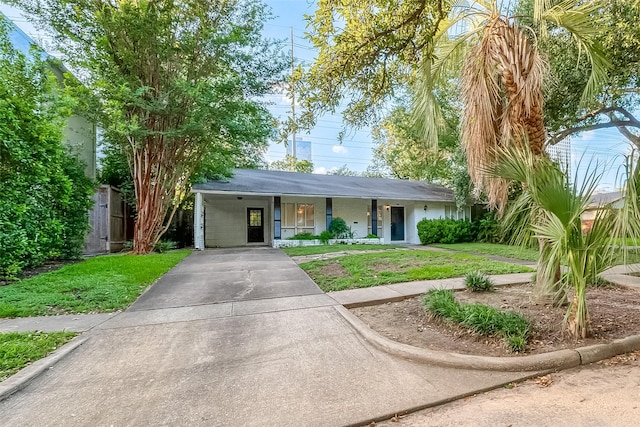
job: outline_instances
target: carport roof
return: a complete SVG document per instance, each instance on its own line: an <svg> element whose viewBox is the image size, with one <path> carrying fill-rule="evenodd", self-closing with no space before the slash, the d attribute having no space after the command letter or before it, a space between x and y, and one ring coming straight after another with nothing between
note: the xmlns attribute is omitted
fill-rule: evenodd
<svg viewBox="0 0 640 427"><path fill-rule="evenodd" d="M313 196L343 198L389 199L404 200L454 202L453 191L440 186L417 181L332 175L311 174L290 172L263 170L235 169L233 177L221 180L215 180L193 186L192 192L210 194L247 195L279 196L283 195L300 196Z"/></svg>

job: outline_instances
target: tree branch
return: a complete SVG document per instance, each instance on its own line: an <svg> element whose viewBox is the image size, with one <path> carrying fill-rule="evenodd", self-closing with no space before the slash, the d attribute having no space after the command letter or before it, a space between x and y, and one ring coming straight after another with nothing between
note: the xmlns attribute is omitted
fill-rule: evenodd
<svg viewBox="0 0 640 427"><path fill-rule="evenodd" d="M621 134L628 138L631 142L640 147L640 136L637 136L629 131L629 127L640 129L640 120L636 119L632 114L622 107L608 107L592 111L578 118L579 121L584 121L591 118L595 118L600 115L605 115L610 121L586 125L580 125L564 129L558 132L549 138L547 142L547 146L555 145L569 136L578 133L593 130L611 128L617 128ZM619 113L627 119L620 119L613 113Z"/></svg>

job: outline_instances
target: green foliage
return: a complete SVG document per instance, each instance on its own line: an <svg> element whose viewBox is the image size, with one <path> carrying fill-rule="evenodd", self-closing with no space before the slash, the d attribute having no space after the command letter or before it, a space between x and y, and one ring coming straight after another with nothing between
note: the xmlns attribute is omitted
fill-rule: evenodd
<svg viewBox="0 0 640 427"><path fill-rule="evenodd" d="M526 318L516 312L502 312L494 308L481 304L461 304L455 300L453 290L432 290L423 296L423 307L429 312L438 317L445 318L465 326L473 331L483 335L498 335L502 337L510 350L514 352L524 351L530 326Z"/></svg>
<svg viewBox="0 0 640 427"><path fill-rule="evenodd" d="M125 309L151 284L192 252L188 250L179 250L166 253L137 256L123 254L94 257L78 263L66 266L58 270L19 281L9 285L0 287L0 317L23 317L77 313L110 312Z"/></svg>
<svg viewBox="0 0 640 427"><path fill-rule="evenodd" d="M505 239L500 227L500 222L497 220L495 210L484 214L480 219L476 221L477 237L477 241L488 243L499 243L509 239Z"/></svg>
<svg viewBox="0 0 640 427"><path fill-rule="evenodd" d="M327 244L329 241L330 240L334 238L334 236L332 232L328 230L323 230L319 236L319 240L324 244Z"/></svg>
<svg viewBox="0 0 640 427"><path fill-rule="evenodd" d="M126 157L133 176L137 216L134 249L135 253L149 253L166 228L162 222L171 218L165 213L178 205L188 193L191 179L202 179L213 173L228 172L229 168L264 152L267 139L273 135L274 121L267 108L259 100L279 78L285 65L284 56L278 53L278 44L261 36L263 21L270 17L267 7L259 1L247 0L213 2L204 0L177 2L170 0L126 2L100 2L80 0L71 4L60 0L15 0L11 2L32 16L34 20L50 29L55 45L69 65L82 70L85 88L76 86L76 91L83 96L83 106L104 129L104 139L115 148L110 153Z"/></svg>
<svg viewBox="0 0 640 427"><path fill-rule="evenodd" d="M33 57L27 57L14 49L7 38L5 22L0 22L0 128L0 279L13 278L25 267L35 266L50 258L72 258L80 255L88 225L87 212L91 205L92 183L83 175L83 167L78 161L67 154L62 143L62 131L65 117L69 112L70 100L62 94L52 73L40 58L40 52L34 51Z"/></svg>
<svg viewBox="0 0 640 427"><path fill-rule="evenodd" d="M58 348L73 338L78 333L70 332L48 332L50 333L32 331L34 332L12 333L0 333L0 382L17 372L28 365L44 357Z"/></svg>
<svg viewBox="0 0 640 427"><path fill-rule="evenodd" d="M283 160L271 162L268 168L271 170L273 170L304 173L313 173L314 167L313 163L307 160L299 160L291 155L287 154Z"/></svg>
<svg viewBox="0 0 640 427"><path fill-rule="evenodd" d="M372 253L347 255L327 260L307 262L300 265L325 292L390 284L423 280L443 279L463 276L468 272L480 270L492 274L500 274L533 271L527 267L465 254L414 250L398 250ZM331 272L327 272L325 266L332 264ZM359 245L357 249L370 247L370 245Z"/></svg>
<svg viewBox="0 0 640 427"><path fill-rule="evenodd" d="M334 217L331 222L328 231L337 239L348 239L353 238L354 234L350 227L346 224L345 220L339 217Z"/></svg>
<svg viewBox="0 0 640 427"><path fill-rule="evenodd" d="M469 289L474 292L493 291L495 287L493 282L489 276L479 271L466 273L464 281L465 287Z"/></svg>
<svg viewBox="0 0 640 427"><path fill-rule="evenodd" d="M302 95L301 101L303 109L302 121L308 124L321 114L328 112L335 112L343 101L349 102L343 113L344 120L351 125L364 126L375 122L377 107L387 107L389 101L395 97L401 87L414 77L413 73L423 58L430 55L429 48L432 37L438 30L437 20L448 14L450 2L426 2L422 0L410 0L399 2L391 2L387 0L349 0L340 2L329 0L321 0L313 16L309 17L308 38L318 51L316 62L307 72L299 69L294 79L300 83L295 92Z"/></svg>
<svg viewBox="0 0 640 427"><path fill-rule="evenodd" d="M422 219L417 225L419 239L423 245L427 245L435 243L451 243L470 242L476 239L477 234L473 223L465 220L441 219L429 220L431 219Z"/></svg>
<svg viewBox="0 0 640 427"><path fill-rule="evenodd" d="M177 243L173 241L165 241L161 240L156 243L154 247L154 251L158 253L165 253L171 250L172 250L176 249L177 245Z"/></svg>
<svg viewBox="0 0 640 427"><path fill-rule="evenodd" d="M287 239L290 240L313 240L317 239L317 236L313 235L314 234L307 232L303 232L305 233L299 233Z"/></svg>

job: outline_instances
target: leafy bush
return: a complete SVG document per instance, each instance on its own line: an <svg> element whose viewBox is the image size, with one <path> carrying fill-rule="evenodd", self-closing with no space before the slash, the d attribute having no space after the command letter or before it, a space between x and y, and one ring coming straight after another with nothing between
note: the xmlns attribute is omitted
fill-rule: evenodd
<svg viewBox="0 0 640 427"><path fill-rule="evenodd" d="M477 237L477 241L489 243L500 243L506 240L502 234L500 228L500 224L495 215L495 211L491 211L482 216L479 220L476 221Z"/></svg>
<svg viewBox="0 0 640 427"><path fill-rule="evenodd" d="M472 291L476 292L487 291L494 291L494 284L489 276L479 271L475 272L471 272L466 274L464 282L466 287Z"/></svg>
<svg viewBox="0 0 640 427"><path fill-rule="evenodd" d="M2 98L0 105L0 160L0 244L0 279L12 279L25 268L38 265L47 259L77 257L82 250L85 234L88 228L88 210L91 204L92 183L84 176L82 164L67 154L62 143L64 118L69 112L70 100L60 93L55 79L37 53L31 59L13 49L8 41L4 24L0 24L0 91Z"/></svg>
<svg viewBox="0 0 640 427"><path fill-rule="evenodd" d="M437 219L433 220L427 219L423 219L417 224L419 238L422 244L425 245L436 243L446 243L444 244L455 243L470 242L475 240L477 235L474 224L472 222L464 220L442 219Z"/></svg>
<svg viewBox="0 0 640 427"><path fill-rule="evenodd" d="M164 253L177 248L177 243L173 241L158 241L154 247L154 251L158 253Z"/></svg>
<svg viewBox="0 0 640 427"><path fill-rule="evenodd" d="M329 231L327 230L325 230L318 236L320 241L324 244L326 244L330 241L329 240L334 238L333 234Z"/></svg>
<svg viewBox="0 0 640 427"><path fill-rule="evenodd" d="M312 233L306 232L304 233L299 233L293 236L288 238L287 240L313 240L317 239L317 236L313 235Z"/></svg>
<svg viewBox="0 0 640 427"><path fill-rule="evenodd" d="M371 239L380 238L380 236L370 233L366 236L367 239Z"/></svg>
<svg viewBox="0 0 640 427"><path fill-rule="evenodd" d="M348 239L353 238L354 234L350 227L346 223L343 218L338 217L334 217L331 222L328 231L332 233L333 236L337 239Z"/></svg>
<svg viewBox="0 0 640 427"><path fill-rule="evenodd" d="M497 335L501 336L510 350L514 352L524 351L529 330L529 322L520 314L513 312L502 312L492 307L480 304L460 304L455 298L452 290L432 290L423 296L423 307L435 316L445 318L463 325L476 332L485 335Z"/></svg>

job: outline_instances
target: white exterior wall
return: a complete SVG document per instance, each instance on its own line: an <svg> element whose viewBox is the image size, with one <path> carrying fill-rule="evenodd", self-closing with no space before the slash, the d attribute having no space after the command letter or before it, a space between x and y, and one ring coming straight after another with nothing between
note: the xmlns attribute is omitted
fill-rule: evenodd
<svg viewBox="0 0 640 427"><path fill-rule="evenodd" d="M314 204L314 230L313 234L317 235L326 229L326 198L314 197L299 197L283 196L281 199L281 208L284 203L297 203ZM295 230L285 228L283 222L281 225L281 238L286 239L292 237L296 234Z"/></svg>
<svg viewBox="0 0 640 427"><path fill-rule="evenodd" d="M368 220L367 213L371 205L371 200L367 199L347 199L333 198L332 207L333 209L332 218L341 217L354 233L354 238L365 238L368 234Z"/></svg>
<svg viewBox="0 0 640 427"><path fill-rule="evenodd" d="M219 198L215 196L209 196L205 195L204 199L205 211L205 247L219 247L242 246L247 245L247 208L264 208L264 242L254 244L269 244L272 239L272 223L271 204L269 198L255 198L243 196L241 200L228 198Z"/></svg>

